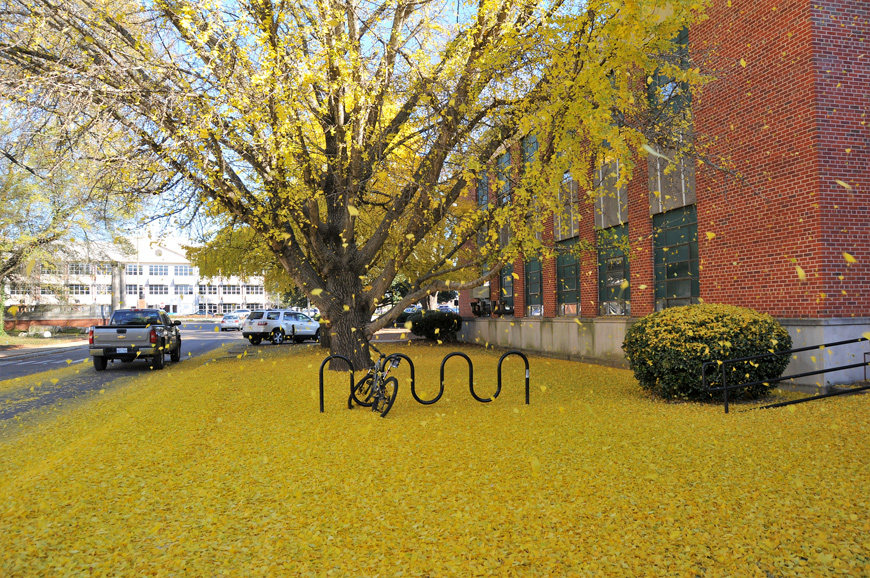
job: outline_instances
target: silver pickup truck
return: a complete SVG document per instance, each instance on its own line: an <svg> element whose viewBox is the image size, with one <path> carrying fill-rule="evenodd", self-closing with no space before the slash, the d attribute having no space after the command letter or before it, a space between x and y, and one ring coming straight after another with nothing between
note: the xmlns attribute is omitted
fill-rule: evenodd
<svg viewBox="0 0 870 578"><path fill-rule="evenodd" d="M169 354L173 362L179 361L181 356L181 336L178 327L182 322L171 320L164 311L157 309L119 309L114 312L108 325L90 327L89 333L90 354L93 358L94 367L98 371L105 370L109 360L120 360L126 364L137 359L150 360L152 368L158 370L164 367L164 355Z"/></svg>

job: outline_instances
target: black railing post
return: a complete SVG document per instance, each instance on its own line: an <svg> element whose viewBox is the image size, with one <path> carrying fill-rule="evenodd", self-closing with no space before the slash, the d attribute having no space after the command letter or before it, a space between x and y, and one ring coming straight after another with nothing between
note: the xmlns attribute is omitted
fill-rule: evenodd
<svg viewBox="0 0 870 578"><path fill-rule="evenodd" d="M350 387L349 392L351 396L348 399L348 409L352 409L351 401L354 384L354 375L353 364L347 357L340 355L332 355L325 358L320 367L319 374L320 411L320 413L324 413L324 367L329 361L335 358L341 359L345 361L350 369Z"/></svg>

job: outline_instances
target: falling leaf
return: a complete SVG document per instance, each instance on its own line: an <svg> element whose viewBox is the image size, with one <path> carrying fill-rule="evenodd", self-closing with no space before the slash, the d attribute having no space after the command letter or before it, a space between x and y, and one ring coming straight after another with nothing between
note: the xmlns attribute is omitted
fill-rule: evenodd
<svg viewBox="0 0 870 578"><path fill-rule="evenodd" d="M356 207L352 205L348 205L347 209L350 216L355 217L359 215L359 211Z"/></svg>
<svg viewBox="0 0 870 578"><path fill-rule="evenodd" d="M642 148L649 154L656 157L661 158L669 162L671 161L667 156L658 152L654 148L647 144L642 144Z"/></svg>
<svg viewBox="0 0 870 578"><path fill-rule="evenodd" d="M835 182L846 189L851 191L853 187L849 184L841 180L835 180Z"/></svg>
<svg viewBox="0 0 870 578"><path fill-rule="evenodd" d="M706 232L707 239L709 240L713 240L716 236L716 234L712 232Z"/></svg>
<svg viewBox="0 0 870 578"><path fill-rule="evenodd" d="M843 256L846 262L851 263L855 263L858 261L852 255L844 251Z"/></svg>
<svg viewBox="0 0 870 578"><path fill-rule="evenodd" d="M745 68L747 65L747 63L742 57L740 61L739 60L740 66Z"/></svg>
<svg viewBox="0 0 870 578"><path fill-rule="evenodd" d="M806 281L806 274L802 268L800 266L796 266L795 269L798 277L800 281Z"/></svg>
<svg viewBox="0 0 870 578"><path fill-rule="evenodd" d="M319 288L315 288L310 291L310 294L315 297L321 295L323 292L323 290Z"/></svg>

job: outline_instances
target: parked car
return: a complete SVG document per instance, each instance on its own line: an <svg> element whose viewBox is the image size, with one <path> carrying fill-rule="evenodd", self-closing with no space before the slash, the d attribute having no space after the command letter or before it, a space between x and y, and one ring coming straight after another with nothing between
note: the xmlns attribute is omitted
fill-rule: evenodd
<svg viewBox="0 0 870 578"><path fill-rule="evenodd" d="M251 312L251 310L249 309L238 309L234 311L233 310L232 314L236 315L240 318L243 323Z"/></svg>
<svg viewBox="0 0 870 578"><path fill-rule="evenodd" d="M228 314L224 315L219 324L220 330L223 331L235 330L242 331L243 321L237 314L233 313Z"/></svg>
<svg viewBox="0 0 870 578"><path fill-rule="evenodd" d="M321 333L320 324L303 313L290 310L253 311L245 321L243 327L243 337L247 338L253 345L258 345L263 339L269 339L274 344L280 344L289 339L293 339L298 344L308 339L319 340Z"/></svg>
<svg viewBox="0 0 870 578"><path fill-rule="evenodd" d="M89 352L96 371L104 371L109 361L119 360L126 363L139 359L149 361L154 369L159 370L163 369L166 355L170 355L172 362L178 362L181 358L181 336L179 328L181 321L171 320L163 310L154 308L136 309L119 309L114 311L108 325L90 327L89 332Z"/></svg>

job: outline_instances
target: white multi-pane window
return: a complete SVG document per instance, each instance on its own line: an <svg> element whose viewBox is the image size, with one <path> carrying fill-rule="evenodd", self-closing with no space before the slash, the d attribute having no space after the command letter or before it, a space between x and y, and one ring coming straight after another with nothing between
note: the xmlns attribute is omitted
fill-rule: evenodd
<svg viewBox="0 0 870 578"><path fill-rule="evenodd" d="M175 276L196 276L196 269L189 265L174 265L174 272Z"/></svg>
<svg viewBox="0 0 870 578"><path fill-rule="evenodd" d="M149 285L149 295L169 295L168 285Z"/></svg>
<svg viewBox="0 0 870 578"><path fill-rule="evenodd" d="M55 295L59 296L63 294L63 288L59 286L55 285L42 285L40 289L40 295Z"/></svg>
<svg viewBox="0 0 870 578"><path fill-rule="evenodd" d="M30 288L25 285L12 284L9 290L11 295L26 295L30 293Z"/></svg>
<svg viewBox="0 0 870 578"><path fill-rule="evenodd" d="M223 303L222 306L222 313L227 314L225 313L230 313L236 309L236 304L230 303Z"/></svg>
<svg viewBox="0 0 870 578"><path fill-rule="evenodd" d="M228 295L241 295L241 286L237 285L225 285L223 289L223 294Z"/></svg>
<svg viewBox="0 0 870 578"><path fill-rule="evenodd" d="M560 241L573 238L579 236L579 209L578 188L576 183L572 178L569 172L565 172L559 192L559 201L562 209L561 213L557 213L554 218L554 236L556 241Z"/></svg>
<svg viewBox="0 0 870 578"><path fill-rule="evenodd" d="M217 295L217 286L207 285L199 285L198 289L199 295Z"/></svg>
<svg viewBox="0 0 870 578"><path fill-rule="evenodd" d="M57 264L49 263L42 263L40 267L40 273L48 275L55 275L60 274L60 269Z"/></svg>
<svg viewBox="0 0 870 578"><path fill-rule="evenodd" d="M89 275L91 272L91 265L88 263L79 263L75 262L73 263L69 263L68 271L69 275Z"/></svg>
<svg viewBox="0 0 870 578"><path fill-rule="evenodd" d="M148 265L149 276L168 276L169 272L169 268L168 265Z"/></svg>
<svg viewBox="0 0 870 578"><path fill-rule="evenodd" d="M97 275L112 275L112 264L103 262L104 263L97 263L95 266L95 271Z"/></svg>
<svg viewBox="0 0 870 578"><path fill-rule="evenodd" d="M257 303L247 303L247 308L253 311L263 309L263 304Z"/></svg>
<svg viewBox="0 0 870 578"><path fill-rule="evenodd" d="M194 289L193 285L176 285L173 292L177 295L194 295Z"/></svg>
<svg viewBox="0 0 870 578"><path fill-rule="evenodd" d="M143 265L127 265L126 270L127 275L142 275L143 269Z"/></svg>
<svg viewBox="0 0 870 578"><path fill-rule="evenodd" d="M128 284L127 286L126 284L126 292L127 294L138 295L141 291L141 286L133 284L132 285Z"/></svg>
<svg viewBox="0 0 870 578"><path fill-rule="evenodd" d="M107 295L111 294L111 285L105 284L94 284L94 293L98 295Z"/></svg>
<svg viewBox="0 0 870 578"><path fill-rule="evenodd" d="M69 294L72 295L90 295L90 285L72 284L68 286Z"/></svg>
<svg viewBox="0 0 870 578"><path fill-rule="evenodd" d="M264 295L264 289L262 286L252 285L245 285L245 291L247 295Z"/></svg>

